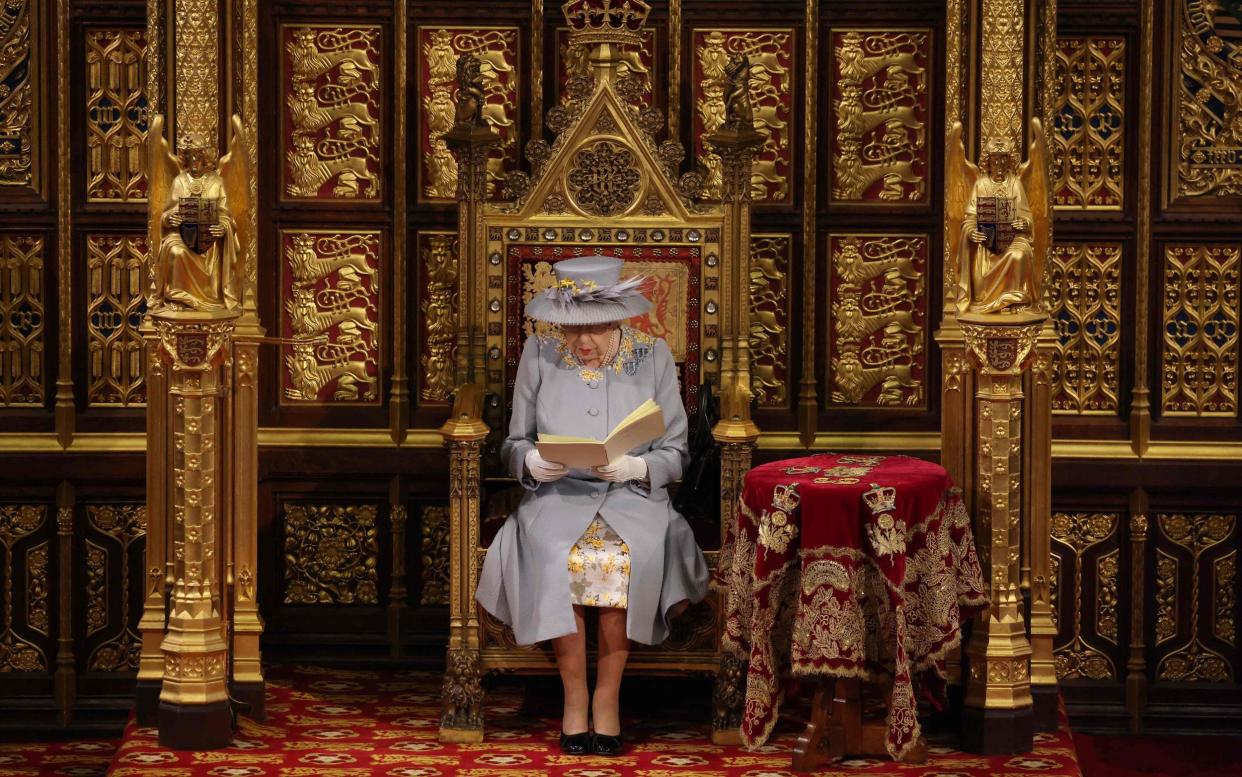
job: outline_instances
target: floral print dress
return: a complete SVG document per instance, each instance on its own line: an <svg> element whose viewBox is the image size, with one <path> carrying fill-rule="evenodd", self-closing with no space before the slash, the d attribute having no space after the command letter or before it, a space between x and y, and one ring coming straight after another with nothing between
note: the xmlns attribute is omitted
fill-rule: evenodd
<svg viewBox="0 0 1242 777"><path fill-rule="evenodd" d="M571 601L576 605L617 608L627 608L630 571L630 551L627 545L598 514L571 549L568 557Z"/></svg>

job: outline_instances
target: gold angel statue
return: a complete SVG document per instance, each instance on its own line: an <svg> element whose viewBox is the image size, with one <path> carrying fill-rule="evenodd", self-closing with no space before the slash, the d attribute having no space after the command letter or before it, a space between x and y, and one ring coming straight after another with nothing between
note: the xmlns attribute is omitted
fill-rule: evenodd
<svg viewBox="0 0 1242 777"><path fill-rule="evenodd" d="M1039 119L1031 119L1031 140L1027 161L1015 169L1013 155L1006 147L990 144L983 152L983 171L967 159L963 143L961 122L954 122L948 141L947 189L946 212L950 220L949 235L958 234L956 261L956 307L958 313L1014 313L1039 307L1043 272L1051 235L1043 130Z"/></svg>
<svg viewBox="0 0 1242 777"><path fill-rule="evenodd" d="M246 218L237 219L231 214L248 212L247 156L244 147L244 128L238 115L232 118L232 135L228 154L219 159L217 171L214 146L210 141L187 134L179 140L177 157L172 155L163 131L164 117L156 115L148 131L149 170L149 213L152 246L159 246L154 267L149 309L174 308L209 311L239 309L244 271L239 262L248 239Z"/></svg>

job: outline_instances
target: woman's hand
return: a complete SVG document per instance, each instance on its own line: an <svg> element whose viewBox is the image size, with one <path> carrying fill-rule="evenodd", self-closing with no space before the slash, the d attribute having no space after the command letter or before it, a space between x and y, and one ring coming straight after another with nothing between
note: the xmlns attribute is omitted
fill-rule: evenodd
<svg viewBox="0 0 1242 777"><path fill-rule="evenodd" d="M646 461L641 458L629 455L624 455L616 461L604 466L598 466L591 469L601 479L609 482L620 483L646 479L648 472Z"/></svg>
<svg viewBox="0 0 1242 777"><path fill-rule="evenodd" d="M531 477L542 483L552 482L564 477L568 474L569 470L564 465L543 459L537 449L532 449L525 455L525 466Z"/></svg>

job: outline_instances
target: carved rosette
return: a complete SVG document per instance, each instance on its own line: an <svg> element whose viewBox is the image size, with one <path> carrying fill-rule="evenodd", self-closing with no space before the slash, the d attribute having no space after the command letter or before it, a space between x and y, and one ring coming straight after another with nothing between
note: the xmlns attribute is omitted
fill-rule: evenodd
<svg viewBox="0 0 1242 777"><path fill-rule="evenodd" d="M285 588L283 600L287 604L378 604L378 550L377 509L375 505L322 505L286 504L284 511L284 550Z"/></svg>
<svg viewBox="0 0 1242 777"><path fill-rule="evenodd" d="M720 129L726 120L724 98L729 78L724 69L730 57L737 54L748 55L750 63L750 96L755 131L762 135L762 144L754 153L750 179L750 195L756 202L787 203L792 200L791 174L793 161L791 126L795 96L792 86L796 39L792 29L697 29L692 30L691 38L694 55L692 90L694 117L695 157L706 173L705 196L716 199L722 198L725 181L724 161L709 146L707 138Z"/></svg>
<svg viewBox="0 0 1242 777"><path fill-rule="evenodd" d="M483 121L500 137L498 143L482 151L481 166L483 196L487 199L500 199L505 179L518 168L517 138L520 119L519 30L515 27L485 27L420 27L418 33L418 68L421 102L418 107L420 155L418 192L421 199L428 201L451 201L458 197L458 162L444 136L453 128L457 94L456 62L459 56L466 54L478 57L485 101L481 109Z"/></svg>
<svg viewBox="0 0 1242 777"><path fill-rule="evenodd" d="M927 364L926 343L928 238L921 235L850 235L832 235L829 240L831 256L830 291L833 325L829 346L832 381L831 402L836 405L863 406L925 407L925 385Z"/></svg>
<svg viewBox="0 0 1242 777"><path fill-rule="evenodd" d="M617 143L603 140L579 151L566 178L566 187L571 198L582 211L593 216L616 216L627 212L636 201L643 179L633 154L629 149Z"/></svg>
<svg viewBox="0 0 1242 777"><path fill-rule="evenodd" d="M292 341L283 345L283 380L282 404L379 403L381 315L380 283L381 239L379 231L286 231L282 233L284 256L282 279L284 298L281 320L281 332Z"/></svg>
<svg viewBox="0 0 1242 777"><path fill-rule="evenodd" d="M282 174L284 196L294 199L336 200L380 200L382 193L383 172L382 91L380 79L382 59L382 31L379 26L285 25L281 28L282 55L283 127L285 150Z"/></svg>
<svg viewBox="0 0 1242 777"><path fill-rule="evenodd" d="M930 192L926 182L930 161L928 126L930 122L930 63L931 29L881 31L857 30L834 30L832 36L833 64L833 107L837 132L833 135L831 193L833 201L891 203L926 202Z"/></svg>

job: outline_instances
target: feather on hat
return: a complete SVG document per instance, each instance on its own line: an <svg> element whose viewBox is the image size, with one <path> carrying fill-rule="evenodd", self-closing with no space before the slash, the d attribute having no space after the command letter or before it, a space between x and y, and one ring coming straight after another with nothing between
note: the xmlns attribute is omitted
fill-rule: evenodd
<svg viewBox="0 0 1242 777"><path fill-rule="evenodd" d="M535 296L527 305L525 311L530 318L558 325L587 325L609 323L641 315L651 309L651 302L640 292L645 279L640 277L620 280L620 275L624 262L617 258L601 256L590 256L564 260L552 265L557 282L554 286Z"/></svg>

